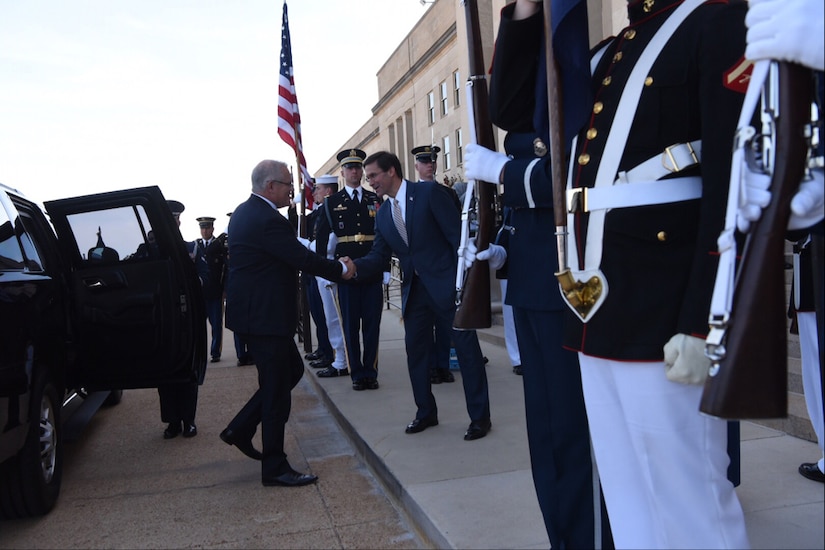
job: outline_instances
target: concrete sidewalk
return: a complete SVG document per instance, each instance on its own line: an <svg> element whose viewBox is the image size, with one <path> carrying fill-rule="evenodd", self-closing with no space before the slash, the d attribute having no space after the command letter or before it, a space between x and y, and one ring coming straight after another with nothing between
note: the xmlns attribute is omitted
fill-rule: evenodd
<svg viewBox="0 0 825 550"><path fill-rule="evenodd" d="M549 546L532 484L525 426L522 378L512 373L503 344L503 330L499 325L479 333L484 353L489 359L488 372L493 428L486 438L468 443L462 438L469 422L458 372L456 383L432 386L439 410L439 425L412 436L403 431L415 414L404 349L404 332L397 309L385 310L381 327L379 391L354 392L349 378L318 379L311 371L306 378L315 386L359 454L423 540L438 548L545 548ZM797 473L798 464L818 459L817 445L750 422L742 422L742 484L737 490L746 515L752 548L823 548L823 485L804 478Z"/></svg>

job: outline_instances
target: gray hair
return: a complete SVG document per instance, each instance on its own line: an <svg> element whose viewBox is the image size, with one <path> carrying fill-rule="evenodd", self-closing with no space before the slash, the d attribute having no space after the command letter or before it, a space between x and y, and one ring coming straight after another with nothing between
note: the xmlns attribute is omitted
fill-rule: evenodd
<svg viewBox="0 0 825 550"><path fill-rule="evenodd" d="M281 180L285 175L289 177L289 169L286 163L280 161L270 160L263 160L254 168L251 176L253 192L259 193L264 190L268 182L275 180Z"/></svg>

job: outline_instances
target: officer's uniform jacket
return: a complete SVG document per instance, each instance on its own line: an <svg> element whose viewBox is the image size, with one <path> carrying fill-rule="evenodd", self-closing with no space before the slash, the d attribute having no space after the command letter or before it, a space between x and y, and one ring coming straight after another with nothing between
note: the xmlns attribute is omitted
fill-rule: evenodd
<svg viewBox="0 0 825 550"><path fill-rule="evenodd" d="M223 297L224 283L227 270L226 260L227 254L226 238L217 237L212 239L207 246L203 239L196 239L196 253L195 260L196 270L202 283L203 295L205 299L217 299Z"/></svg>
<svg viewBox="0 0 825 550"><path fill-rule="evenodd" d="M316 228L317 232L316 250L326 250L328 240L330 232L335 233L338 240L335 251L335 259L347 256L353 259L359 258L367 254L372 247L375 236L375 221L378 209L382 202L376 193L359 187L359 199L358 204L351 198L346 189L342 189L326 198L324 202L324 215L319 217ZM372 283L382 280L380 272L376 277L362 277L344 282L349 284ZM389 271L388 265L384 271Z"/></svg>

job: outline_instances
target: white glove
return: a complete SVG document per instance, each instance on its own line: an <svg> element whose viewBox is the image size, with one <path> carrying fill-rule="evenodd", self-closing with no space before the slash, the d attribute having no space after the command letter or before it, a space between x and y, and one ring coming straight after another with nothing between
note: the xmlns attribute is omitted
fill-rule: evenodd
<svg viewBox="0 0 825 550"><path fill-rule="evenodd" d="M463 257L464 265L465 269L469 269L473 263L476 259L476 255L477 249L476 244L476 240L474 237L468 239L467 243L463 252Z"/></svg>
<svg viewBox="0 0 825 550"><path fill-rule="evenodd" d="M821 0L750 0L745 23L748 27L745 57L751 60L768 59L795 62L816 70L825 70L825 33L823 29L825 17L825 3Z"/></svg>
<svg viewBox="0 0 825 550"><path fill-rule="evenodd" d="M791 201L791 216L788 226L788 230L794 230L808 228L825 218L825 174L820 170L814 170L813 179L802 182Z"/></svg>
<svg viewBox="0 0 825 550"><path fill-rule="evenodd" d="M510 159L505 154L493 151L476 144L470 143L465 148L464 167L465 165L465 177L470 180L482 181L495 184L499 184L504 166Z"/></svg>
<svg viewBox="0 0 825 550"><path fill-rule="evenodd" d="M488 260L490 268L497 270L501 268L505 263L507 259L507 253L504 247L491 243L488 248L476 254L476 258L479 260Z"/></svg>
<svg viewBox="0 0 825 550"><path fill-rule="evenodd" d="M383 276L382 283L383 285L387 285L389 284L391 280L391 276L390 272L383 272Z"/></svg>
<svg viewBox="0 0 825 550"><path fill-rule="evenodd" d="M787 229L792 230L808 228L825 218L825 176L821 170L814 170L812 179L801 183L791 202L791 214ZM771 193L768 189L770 184L770 175L755 173L748 170L745 174L743 187L740 193L740 204L737 214L737 228L745 234L750 228L751 223L757 221L761 216L763 208L768 205L771 199Z"/></svg>
<svg viewBox="0 0 825 550"><path fill-rule="evenodd" d="M297 238L298 240L304 247L309 248L310 246L310 242L308 239L298 236Z"/></svg>
<svg viewBox="0 0 825 550"><path fill-rule="evenodd" d="M711 364L710 359L705 356L705 340L685 334L675 334L664 347L664 360L667 379L674 382L693 385L703 385L707 377Z"/></svg>

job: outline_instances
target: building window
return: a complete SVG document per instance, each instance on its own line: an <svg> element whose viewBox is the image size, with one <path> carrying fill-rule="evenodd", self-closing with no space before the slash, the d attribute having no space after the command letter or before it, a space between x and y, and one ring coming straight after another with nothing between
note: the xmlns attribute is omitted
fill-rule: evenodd
<svg viewBox="0 0 825 550"><path fill-rule="evenodd" d="M459 72L455 71L453 74L454 94L454 105L457 109L461 104L461 95L462 89Z"/></svg>
<svg viewBox="0 0 825 550"><path fill-rule="evenodd" d="M447 83L443 81L440 85L440 103L441 115L442 117L448 114L448 98Z"/></svg>
<svg viewBox="0 0 825 550"><path fill-rule="evenodd" d="M463 165L463 138L462 131L460 128L455 131L456 151L456 162L458 166Z"/></svg>
<svg viewBox="0 0 825 550"><path fill-rule="evenodd" d="M435 120L435 97L432 91L427 94L428 110L428 121L429 125L434 124Z"/></svg>
<svg viewBox="0 0 825 550"><path fill-rule="evenodd" d="M442 141L442 146L443 170L446 172L452 168L452 160L450 142L450 136L445 136Z"/></svg>

